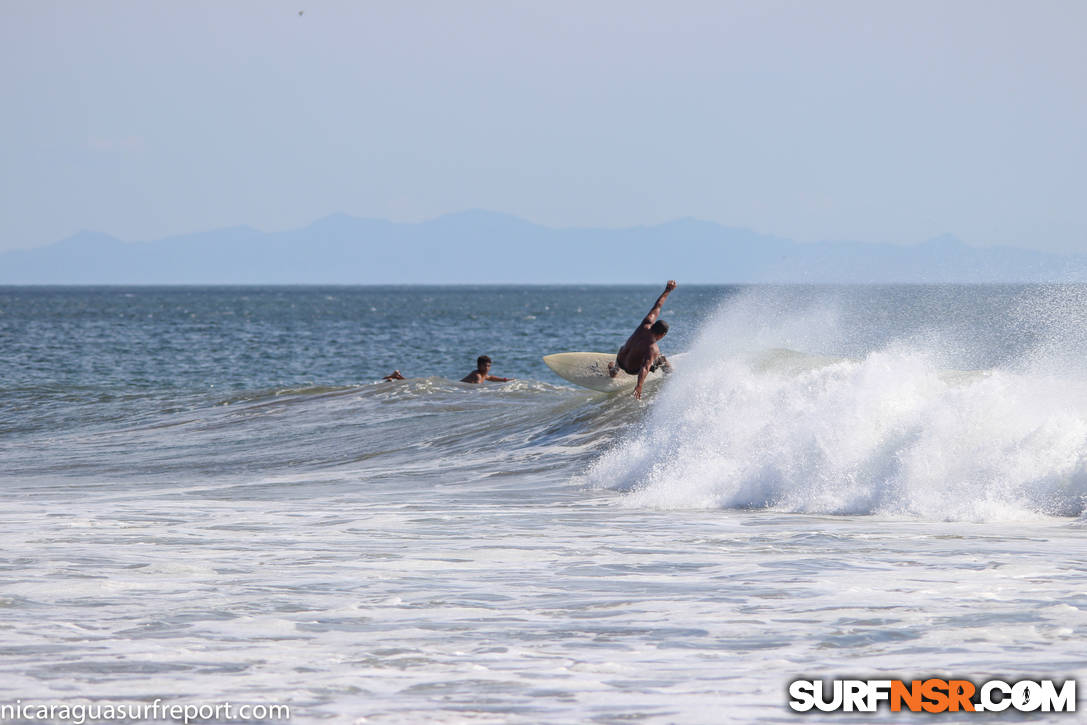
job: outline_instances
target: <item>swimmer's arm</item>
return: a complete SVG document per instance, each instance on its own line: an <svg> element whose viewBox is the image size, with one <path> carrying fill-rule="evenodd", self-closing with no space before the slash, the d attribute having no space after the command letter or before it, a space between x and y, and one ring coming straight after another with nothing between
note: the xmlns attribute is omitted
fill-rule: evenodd
<svg viewBox="0 0 1087 725"><path fill-rule="evenodd" d="M502 382L507 382L513 380L513 378L497 377L499 376L488 375L486 378L487 381Z"/></svg>

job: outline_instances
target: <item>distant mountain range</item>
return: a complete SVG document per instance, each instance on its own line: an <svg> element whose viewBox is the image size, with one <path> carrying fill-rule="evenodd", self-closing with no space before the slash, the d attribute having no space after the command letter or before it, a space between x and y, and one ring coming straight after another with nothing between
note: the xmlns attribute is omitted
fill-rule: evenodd
<svg viewBox="0 0 1087 725"><path fill-rule="evenodd" d="M803 243L692 219L622 229L548 228L500 213L470 210L419 223L400 223L335 214L297 230L267 233L243 226L134 244L87 230L43 248L0 253L0 284L445 284L468 283L655 283L671 277L686 283L845 283L1046 282L1087 281L1087 258L1004 247L973 247L946 235L915 246L850 242Z"/></svg>

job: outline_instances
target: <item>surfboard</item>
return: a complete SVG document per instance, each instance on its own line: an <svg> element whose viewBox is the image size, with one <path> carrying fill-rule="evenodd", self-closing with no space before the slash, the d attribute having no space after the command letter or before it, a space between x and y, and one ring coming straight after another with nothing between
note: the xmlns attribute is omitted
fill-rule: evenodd
<svg viewBox="0 0 1087 725"><path fill-rule="evenodd" d="M544 356L543 361L551 370L564 379L579 386L606 393L612 393L633 390L637 383L637 376L628 374L622 370L613 378L608 375L608 363L615 360L615 353L577 352L563 352ZM664 376L662 370L658 369L647 376L646 382L659 379Z"/></svg>

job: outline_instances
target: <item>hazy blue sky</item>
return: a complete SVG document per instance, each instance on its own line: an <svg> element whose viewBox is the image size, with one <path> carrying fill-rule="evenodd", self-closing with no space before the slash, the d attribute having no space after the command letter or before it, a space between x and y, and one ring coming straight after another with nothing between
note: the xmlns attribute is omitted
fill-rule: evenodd
<svg viewBox="0 0 1087 725"><path fill-rule="evenodd" d="M972 243L1087 252L1087 1L691 2L304 2L143 2L9 0L0 27L4 112L0 117L0 250L46 244L86 227L133 241L245 223L268 231L296 227L332 212L414 221L471 207L508 212L548 225L626 226L692 216L803 240L848 239L913 243L949 231Z"/></svg>

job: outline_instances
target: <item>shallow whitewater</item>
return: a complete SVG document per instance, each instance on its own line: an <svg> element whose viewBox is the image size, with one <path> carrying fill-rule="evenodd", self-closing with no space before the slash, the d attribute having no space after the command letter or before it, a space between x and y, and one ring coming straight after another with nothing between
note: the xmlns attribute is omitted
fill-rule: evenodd
<svg viewBox="0 0 1087 725"><path fill-rule="evenodd" d="M1077 364L1076 297L1063 292L1063 317L1039 290L918 289L728 291L672 318L700 320L683 368L641 402L574 389L538 370L537 348L554 352L556 327L577 309L608 309L630 291L508 290L396 293L419 309L381 317L401 359L420 348L404 383L373 383L389 362L361 356L373 369L358 374L343 359L346 309L370 316L369 291L133 292L153 317L133 315L125 329L97 319L80 345L81 316L117 312L88 292L81 306L39 300L7 373L11 392L0 411L0 482L6 495L0 518L0 625L5 632L0 701L287 702L297 722L453 723L792 722L785 686L799 677L955 675L975 680L1087 676L1087 520L1083 515L1084 393ZM452 373L410 375L453 339L466 310L486 310L479 297L501 301L479 325L511 351L503 360L515 383L478 387L453 382ZM192 349L132 360L171 329L181 329ZM599 349L617 328L561 343L572 349ZM318 379L285 373L316 349ZM216 371L225 360L240 361L235 385L224 385ZM145 370L138 386L123 375L97 382L95 372ZM19 333L8 306L0 334ZM52 378L27 364L50 359ZM986 311L1000 304L999 326Z"/></svg>
<svg viewBox="0 0 1087 725"><path fill-rule="evenodd" d="M465 494L454 487L422 497L360 491L302 477L318 494L270 496L280 482L253 482L248 491L214 490L93 496L76 513L18 500L3 512L5 582L0 618L6 625L3 697L53 701L82 696L128 701L159 697L177 701L290 702L299 721L374 722L646 722L793 721L784 699L786 681L804 675L917 676L944 672L976 678L1085 675L1082 642L1087 630L1087 580L1082 523L1060 519L1016 524L960 524L737 511L656 512L617 506L616 494L577 492L537 497L523 491Z"/></svg>

